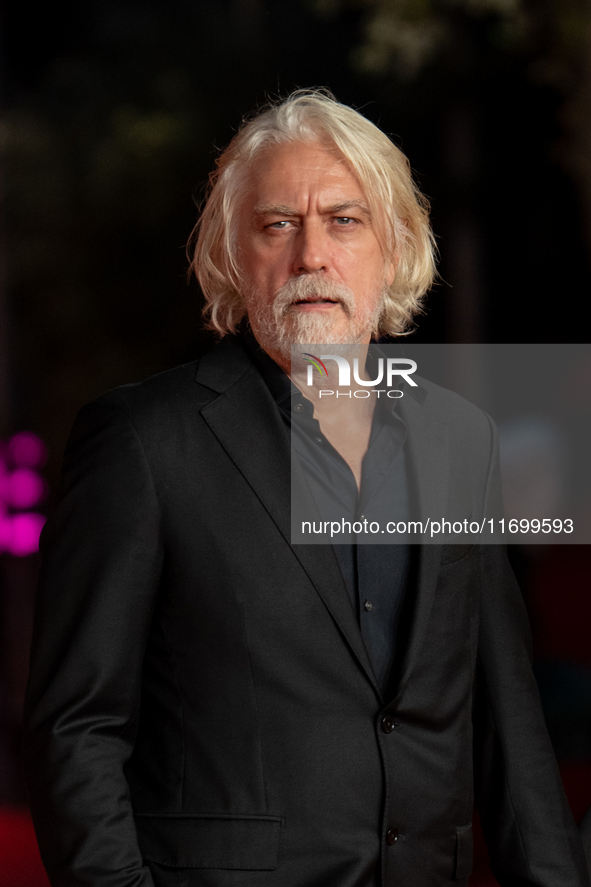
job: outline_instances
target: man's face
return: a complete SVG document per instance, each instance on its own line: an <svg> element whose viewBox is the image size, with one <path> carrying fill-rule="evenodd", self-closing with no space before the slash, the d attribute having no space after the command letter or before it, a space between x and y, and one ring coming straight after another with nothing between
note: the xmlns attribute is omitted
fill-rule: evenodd
<svg viewBox="0 0 591 887"><path fill-rule="evenodd" d="M241 210L238 235L239 259L244 281L243 295L253 333L262 346L273 356L289 357L289 346L293 343L369 342L381 311L385 288L393 283L394 267L385 261L370 215L364 192L346 160L321 145L297 142L268 148L256 159L250 174L249 186Z"/></svg>

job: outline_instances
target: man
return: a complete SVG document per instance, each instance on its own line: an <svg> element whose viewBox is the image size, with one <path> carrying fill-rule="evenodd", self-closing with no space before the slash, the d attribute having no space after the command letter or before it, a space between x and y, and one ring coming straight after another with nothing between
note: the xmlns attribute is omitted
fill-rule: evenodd
<svg viewBox="0 0 591 887"><path fill-rule="evenodd" d="M393 412L371 397L354 434L343 434L351 417L346 399L329 406L310 390L291 385L290 344L316 342L367 347L372 335L403 333L434 277L427 208L413 186L405 157L367 119L321 92L300 92L248 122L220 158L196 237L194 265L207 301L208 322L224 337L218 346L194 363L109 393L81 411L67 448L61 498L43 536L44 559L27 704L25 757L33 813L42 853L53 887L327 887L435 887L455 880L466 885L471 868L474 783L495 870L502 886L574 887L588 884L580 843L565 800L529 666L526 617L505 556L497 546L374 546L369 547L290 544L290 423L301 446L298 459L314 490L314 467L306 456L313 442L326 452L326 470L338 469L361 499L368 472L393 448L398 452L383 475L393 507L416 482L421 498L450 498L467 472L470 506L481 512L497 490L495 436L488 418L455 396L425 382ZM466 450L477 453L469 469Z"/></svg>

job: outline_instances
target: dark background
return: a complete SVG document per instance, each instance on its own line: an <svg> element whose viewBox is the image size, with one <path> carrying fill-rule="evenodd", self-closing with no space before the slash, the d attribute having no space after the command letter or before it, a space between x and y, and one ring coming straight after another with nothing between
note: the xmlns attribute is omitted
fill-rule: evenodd
<svg viewBox="0 0 591 887"><path fill-rule="evenodd" d="M103 391L193 358L209 339L200 329L200 295L195 282L187 283L184 247L217 149L228 143L244 115L268 99L298 87L327 86L385 130L410 158L419 184L431 200L442 274L412 340L420 342L586 342L591 270L591 13L589 0L220 0L136 0L34 3L5 0L2 16L0 235L0 439L27 428L48 443L47 481L54 490L66 436L79 407ZM533 624L538 673L547 719L577 817L591 802L591 605L588 591L591 554L585 546L513 550ZM15 811L26 803L18 763L19 730L37 558L0 555L0 804ZM34 884L21 868L18 884Z"/></svg>

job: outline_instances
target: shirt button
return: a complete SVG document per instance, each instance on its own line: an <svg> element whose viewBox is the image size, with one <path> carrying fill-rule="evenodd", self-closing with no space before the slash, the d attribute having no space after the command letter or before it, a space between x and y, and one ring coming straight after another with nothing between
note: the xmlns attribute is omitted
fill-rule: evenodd
<svg viewBox="0 0 591 887"><path fill-rule="evenodd" d="M293 407L293 411L299 413L303 412L305 406L301 403L295 403Z"/></svg>
<svg viewBox="0 0 591 887"><path fill-rule="evenodd" d="M393 719L389 716L385 716L381 722L381 727L383 732L387 734L391 734L395 726Z"/></svg>
<svg viewBox="0 0 591 887"><path fill-rule="evenodd" d="M386 841L389 846L395 844L399 836L399 832L397 828L393 827L388 829L386 836Z"/></svg>
<svg viewBox="0 0 591 887"><path fill-rule="evenodd" d="M322 438L318 437L314 437L313 440L318 444L322 444Z"/></svg>
<svg viewBox="0 0 591 887"><path fill-rule="evenodd" d="M364 605L364 609L368 612L372 610L373 606L371 602L367 600L365 600Z"/></svg>

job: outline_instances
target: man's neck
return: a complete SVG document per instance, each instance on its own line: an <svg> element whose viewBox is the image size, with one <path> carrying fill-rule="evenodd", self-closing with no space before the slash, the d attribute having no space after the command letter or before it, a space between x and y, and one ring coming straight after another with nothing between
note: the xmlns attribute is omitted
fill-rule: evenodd
<svg viewBox="0 0 591 887"><path fill-rule="evenodd" d="M370 384L363 387L368 396L360 398L354 396L352 385L341 385L337 362L321 354L330 365L328 376L321 376L313 365L294 353L294 358L290 363L290 377L303 395L314 404L314 417L318 420L322 433L350 466L360 489L363 458L368 448L376 402L376 398ZM337 357L345 357L352 372L357 367L357 377L366 383L370 381L366 368L367 355L369 342L357 345L325 345L327 352L335 352ZM307 354L303 348L301 354Z"/></svg>

